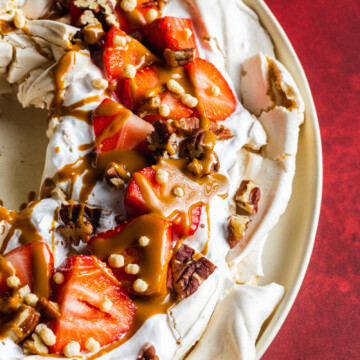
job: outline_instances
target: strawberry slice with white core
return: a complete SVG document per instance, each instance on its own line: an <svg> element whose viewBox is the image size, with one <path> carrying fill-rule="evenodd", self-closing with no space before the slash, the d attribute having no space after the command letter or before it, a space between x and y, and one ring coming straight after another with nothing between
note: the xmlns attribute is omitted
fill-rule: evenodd
<svg viewBox="0 0 360 360"><path fill-rule="evenodd" d="M186 66L187 71L195 89L196 96L199 102L197 109L200 116L204 116L214 121L219 121L224 120L230 116L236 109L237 105L236 99L226 80L215 66L206 60L197 57L192 63Z"/></svg>
<svg viewBox="0 0 360 360"><path fill-rule="evenodd" d="M55 321L51 322L50 326L56 337L56 344L49 349L51 353L62 354L64 347L73 340L79 343L82 351L86 351L85 346L86 340L91 337L99 342L101 346L106 346L120 339L131 327L134 321L135 311L135 306L129 297L125 289L121 287L109 268L94 256L73 256L65 260L57 271L62 273L65 277L64 283L55 287L55 300L60 306L61 317Z"/></svg>
<svg viewBox="0 0 360 360"><path fill-rule="evenodd" d="M96 140L97 152L99 153L112 150L119 150L123 149L132 150L146 150L146 138L154 129L152 125L132 113L121 105L109 99L105 99L95 111L93 117L94 131Z"/></svg>

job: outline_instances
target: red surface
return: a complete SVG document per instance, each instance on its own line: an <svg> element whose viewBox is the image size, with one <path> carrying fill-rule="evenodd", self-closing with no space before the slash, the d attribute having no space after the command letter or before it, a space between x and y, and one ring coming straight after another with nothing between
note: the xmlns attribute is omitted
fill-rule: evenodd
<svg viewBox="0 0 360 360"><path fill-rule="evenodd" d="M318 114L322 137L324 160L324 181L323 200L319 226L313 253L308 271L296 302L282 328L262 360L298 360L331 360L360 359L360 252L359 231L360 207L358 199L360 195L360 106L360 0L290 0L265 0L281 24L297 52L310 84Z"/></svg>

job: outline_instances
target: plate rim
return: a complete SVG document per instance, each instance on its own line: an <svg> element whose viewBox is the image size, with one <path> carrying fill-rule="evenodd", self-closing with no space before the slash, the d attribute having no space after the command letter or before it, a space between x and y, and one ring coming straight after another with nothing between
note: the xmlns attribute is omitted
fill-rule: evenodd
<svg viewBox="0 0 360 360"><path fill-rule="evenodd" d="M270 322L261 336L258 338L256 346L256 358L260 359L264 354L276 336L283 325L294 303L302 285L311 257L315 241L319 221L322 197L323 179L323 164L322 147L319 123L311 90L305 73L298 57L291 43L282 27L264 0L241 0L256 13L262 25L270 35L276 49L274 37L278 38L277 42L281 41L289 54L300 79L304 87L304 92L301 92L302 97L307 98L306 112L310 115L305 118L310 118L314 136L316 153L315 159L316 171L316 179L315 190L316 198L314 199L313 216L309 231L307 235L307 243L305 247L305 252L297 275L290 289L286 289L285 295L276 309ZM271 24L272 29L269 28L265 23Z"/></svg>

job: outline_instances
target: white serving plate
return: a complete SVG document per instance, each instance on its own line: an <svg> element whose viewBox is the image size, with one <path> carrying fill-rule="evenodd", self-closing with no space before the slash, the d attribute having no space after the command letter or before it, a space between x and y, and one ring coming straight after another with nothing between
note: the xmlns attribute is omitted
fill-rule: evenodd
<svg viewBox="0 0 360 360"><path fill-rule="evenodd" d="M265 276L260 283L265 284L276 282L286 287L286 294L277 309L263 327L257 342L257 359L262 356L281 327L293 304L300 288L309 262L315 238L320 209L322 189L322 157L320 133L316 112L309 86L301 65L286 35L269 9L262 0L245 0L243 1L257 13L263 25L271 35L275 48L277 57L287 68L294 78L304 99L306 110L305 122L301 129L296 171L293 188L293 193L287 210L271 233L266 245L263 259ZM47 126L46 121L46 112L32 108L23 110L15 99L0 99L0 107L2 114L0 121L0 197L6 207L17 210L22 202L26 202L28 193L35 190L38 195L40 181L44 163L46 146L48 141L45 134Z"/></svg>

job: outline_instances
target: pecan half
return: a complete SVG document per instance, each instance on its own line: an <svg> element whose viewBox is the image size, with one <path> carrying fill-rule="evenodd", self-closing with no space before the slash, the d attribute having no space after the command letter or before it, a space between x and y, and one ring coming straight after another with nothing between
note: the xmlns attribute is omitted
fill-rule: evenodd
<svg viewBox="0 0 360 360"><path fill-rule="evenodd" d="M235 196L235 200L238 206L239 206L246 211L251 214L256 214L258 210L258 204L260 199L261 193L260 188L256 186L252 180L243 180L240 185Z"/></svg>
<svg viewBox="0 0 360 360"><path fill-rule="evenodd" d="M164 53L164 57L169 66L174 67L186 66L194 61L196 54L196 49L194 48L187 48L189 49L175 50L165 49Z"/></svg>
<svg viewBox="0 0 360 360"><path fill-rule="evenodd" d="M251 221L248 216L244 216L235 214L231 215L230 215L229 219L228 228L228 240L231 249L235 247L242 240L245 235L245 233L250 222Z"/></svg>
<svg viewBox="0 0 360 360"><path fill-rule="evenodd" d="M99 224L100 219L111 214L111 210L106 210L99 207L78 203L67 204L63 203L59 211L59 220L64 224L57 227L57 231L65 238L72 242L75 246L79 245L81 239L85 244L90 238L90 237L96 230Z"/></svg>
<svg viewBox="0 0 360 360"><path fill-rule="evenodd" d="M153 124L155 129L152 133L147 136L147 141L149 150L151 151L156 158L167 157L176 153L178 148L178 139L175 133L177 129L172 125L171 121L156 120Z"/></svg>
<svg viewBox="0 0 360 360"><path fill-rule="evenodd" d="M41 297L38 301L36 305L37 310L41 313L40 314L48 320L54 320L58 319L61 315L60 311L48 300L45 297Z"/></svg>
<svg viewBox="0 0 360 360"><path fill-rule="evenodd" d="M110 162L112 163L109 163L105 171L104 178L107 183L112 189L116 191L120 190L124 188L126 183L129 182L131 176L130 173L126 170L126 166L122 164L118 164L114 162Z"/></svg>
<svg viewBox="0 0 360 360"><path fill-rule="evenodd" d="M16 312L12 319L3 325L0 332L0 337L8 337L14 341L17 344L24 340L28 336L34 331L40 319L40 314L33 308L29 306L22 304Z"/></svg>
<svg viewBox="0 0 360 360"><path fill-rule="evenodd" d="M159 360L159 358L156 354L156 351L154 346L149 343L146 343L142 348L138 357L137 356L137 360Z"/></svg>
<svg viewBox="0 0 360 360"><path fill-rule="evenodd" d="M215 270L216 266L207 259L199 254L195 254L195 250L186 245L182 245L176 254L174 254L171 260L172 286L174 291L177 295L177 300L183 300L196 292L199 287Z"/></svg>
<svg viewBox="0 0 360 360"><path fill-rule="evenodd" d="M152 0L145 2L141 4L142 9L143 8L146 8L156 6L156 7L158 6L158 2L159 1L155 0L150 1Z"/></svg>

